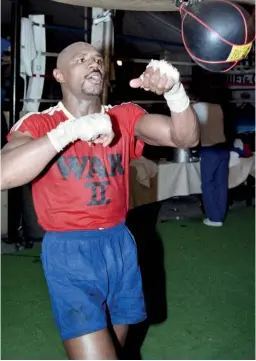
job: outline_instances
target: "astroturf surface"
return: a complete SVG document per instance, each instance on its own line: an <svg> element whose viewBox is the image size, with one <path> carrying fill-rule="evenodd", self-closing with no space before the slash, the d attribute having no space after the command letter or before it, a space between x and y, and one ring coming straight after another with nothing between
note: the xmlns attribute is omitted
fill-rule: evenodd
<svg viewBox="0 0 256 361"><path fill-rule="evenodd" d="M254 296L254 266L255 220L253 207L230 212L223 228L212 228L202 225L201 220L173 221L157 225L157 229L164 246L164 264L166 275L167 319L161 323L150 327L142 348L142 359L154 359L221 360L225 359L240 360L255 359L254 328L255 323ZM66 359L61 343L54 325L46 286L43 275L38 250L32 250L2 256L2 335L2 360L41 360Z"/></svg>

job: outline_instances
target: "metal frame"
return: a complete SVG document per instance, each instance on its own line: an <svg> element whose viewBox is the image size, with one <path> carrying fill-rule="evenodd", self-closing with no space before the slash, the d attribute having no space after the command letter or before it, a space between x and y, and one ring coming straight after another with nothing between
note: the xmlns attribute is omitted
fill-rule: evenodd
<svg viewBox="0 0 256 361"><path fill-rule="evenodd" d="M18 88L17 84L20 73L20 32L22 12L22 4L21 0L13 0L11 6L11 21L12 25L11 40L11 95L12 93L11 102L9 124L9 129L18 121L19 117L19 109ZM19 240L19 231L21 215L21 189L22 188L18 187L13 189L8 190L7 221L8 242L18 244Z"/></svg>
<svg viewBox="0 0 256 361"><path fill-rule="evenodd" d="M10 121L10 127L12 127L19 118L18 105L19 100L18 99L18 94L17 81L19 77L20 73L20 34L22 11L22 5L21 0L13 0L11 6L11 19L12 24L11 41L11 86L12 92L11 90L12 96L11 102Z"/></svg>

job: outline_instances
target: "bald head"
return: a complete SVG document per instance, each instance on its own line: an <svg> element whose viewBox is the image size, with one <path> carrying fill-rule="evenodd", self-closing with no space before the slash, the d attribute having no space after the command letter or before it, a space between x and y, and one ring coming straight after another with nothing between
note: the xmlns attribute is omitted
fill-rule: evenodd
<svg viewBox="0 0 256 361"><path fill-rule="evenodd" d="M58 56L57 61L57 67L58 69L62 69L67 64L76 56L92 52L98 53L96 49L91 44L84 42L77 42L68 46L61 51Z"/></svg>
<svg viewBox="0 0 256 361"><path fill-rule="evenodd" d="M104 63L101 54L91 44L84 42L77 42L70 45L61 51L57 59L57 67L53 73L55 78L61 85L63 94L66 95L71 93L78 97L91 96L98 96L102 93L104 78Z"/></svg>

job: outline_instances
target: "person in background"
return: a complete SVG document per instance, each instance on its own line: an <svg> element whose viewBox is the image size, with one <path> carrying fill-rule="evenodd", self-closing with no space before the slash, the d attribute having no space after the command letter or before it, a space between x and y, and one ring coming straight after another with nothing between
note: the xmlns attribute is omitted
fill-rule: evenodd
<svg viewBox="0 0 256 361"><path fill-rule="evenodd" d="M229 149L225 135L224 128L224 116L222 108L219 104L211 104L211 103L195 101L192 105L197 114L200 126L200 163L203 201L205 212L207 217L203 222L205 225L219 227L223 225L227 209L228 193L229 158Z"/></svg>

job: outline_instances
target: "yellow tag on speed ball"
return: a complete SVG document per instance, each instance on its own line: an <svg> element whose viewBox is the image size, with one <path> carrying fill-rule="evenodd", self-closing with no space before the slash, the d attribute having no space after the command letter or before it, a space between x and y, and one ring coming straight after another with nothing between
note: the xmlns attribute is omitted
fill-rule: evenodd
<svg viewBox="0 0 256 361"><path fill-rule="evenodd" d="M248 43L250 44L240 45L239 46L237 45L233 46L228 58L227 59L226 61L238 61L245 58L249 53L252 47L252 43Z"/></svg>

